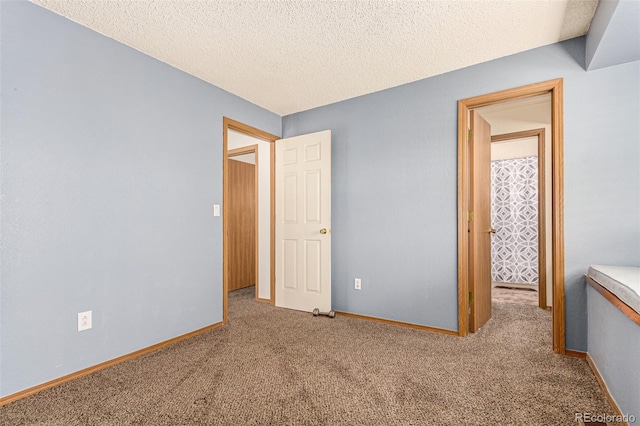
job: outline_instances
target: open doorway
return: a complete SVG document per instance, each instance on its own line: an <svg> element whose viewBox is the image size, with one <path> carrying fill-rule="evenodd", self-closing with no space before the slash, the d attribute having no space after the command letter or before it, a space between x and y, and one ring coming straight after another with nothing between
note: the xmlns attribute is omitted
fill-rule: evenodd
<svg viewBox="0 0 640 426"><path fill-rule="evenodd" d="M283 307L311 312L315 307L328 312L331 306L331 269L330 206L331 134L329 130L284 139L225 117L223 121L223 325L229 321L230 249L230 161L230 154L243 153L242 148L249 150L255 145L258 180L258 273L255 292L257 300ZM291 253L276 253L276 238L279 238L278 248ZM276 209L280 209L278 227L275 220ZM276 163L276 144L279 150L277 168ZM276 258L277 254L280 260L276 269ZM276 207L276 190L278 203Z"/></svg>
<svg viewBox="0 0 640 426"><path fill-rule="evenodd" d="M563 225L563 128L562 79L545 82L461 100L458 105L458 279L458 317L459 335L466 336L469 332L470 320L469 313L485 305L488 296L490 317L491 279L490 268L483 264L482 277L478 276L474 263L478 251L473 242L482 235L493 233L488 218L483 226L475 226L481 223L476 212L471 209L475 204L473 198L478 191L474 190L475 173L479 169L474 159L475 141L481 139L468 129L468 117L475 115L471 112L477 109L506 102L549 94L551 101L551 153L552 161L551 174L552 178L551 191L551 221L552 317L553 348L556 353L565 354L564 268ZM490 143L490 130L487 143L483 145L483 153ZM487 163L487 168L490 162L490 156L483 156Z"/></svg>
<svg viewBox="0 0 640 426"><path fill-rule="evenodd" d="M546 230L551 226L551 98L549 94L505 102L475 109L491 125L491 227L497 231L491 237L491 256L492 300L496 302L532 304L546 310L552 305L550 285L552 281L551 241L547 237Z"/></svg>
<svg viewBox="0 0 640 426"><path fill-rule="evenodd" d="M545 232L547 220L545 204L546 187L545 183L544 128L531 138L523 135L537 130L492 136L491 165L491 224L496 231L491 242L492 284L492 301L500 301L508 303L533 304L543 309L547 308L546 273L546 236Z"/></svg>
<svg viewBox="0 0 640 426"><path fill-rule="evenodd" d="M229 190L228 207L228 230L227 228L229 265L228 272L228 291L233 291L250 287L254 287L256 300L258 296L259 262L260 257L258 235L258 227L259 181L257 156L258 144L233 149L228 151L228 186Z"/></svg>
<svg viewBox="0 0 640 426"><path fill-rule="evenodd" d="M230 234L233 226L231 221L233 202L231 202L231 169L239 165L230 161L237 161L239 155L253 154L253 161L255 165L255 203L257 210L253 215L253 221L249 220L244 226L254 230L255 237L252 249L255 253L255 260L245 260L244 264L249 263L249 269L255 269L255 300L275 304L275 239L275 218L274 209L275 203L274 176L275 142L279 137L225 117L223 121L223 323L228 323L228 294L232 277L231 251L235 249Z"/></svg>

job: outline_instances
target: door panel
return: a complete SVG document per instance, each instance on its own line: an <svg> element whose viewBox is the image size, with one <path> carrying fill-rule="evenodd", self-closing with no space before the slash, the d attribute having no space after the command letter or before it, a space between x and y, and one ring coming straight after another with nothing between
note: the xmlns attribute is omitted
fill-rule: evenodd
<svg viewBox="0 0 640 426"><path fill-rule="evenodd" d="M256 169L255 165L231 159L228 160L229 174L229 253L228 290L231 291L255 285L256 280Z"/></svg>
<svg viewBox="0 0 640 426"><path fill-rule="evenodd" d="M320 170L305 171L305 188L306 192L305 203L306 201L305 210L305 219L306 223L315 223L319 224L321 221L321 202L320 204L321 196L321 177L322 175Z"/></svg>
<svg viewBox="0 0 640 426"><path fill-rule="evenodd" d="M305 287L308 292L315 292L320 293L322 289L321 286L321 281L322 275L320 267L322 258L322 240L305 240L305 255L306 257L305 262L306 266Z"/></svg>
<svg viewBox="0 0 640 426"><path fill-rule="evenodd" d="M297 267L298 263L297 256L298 251L297 248L297 240L282 240L282 247L283 247L281 264L283 265L282 272L282 282L285 288L296 290L297 288Z"/></svg>
<svg viewBox="0 0 640 426"><path fill-rule="evenodd" d="M329 130L317 133L284 139L276 141L276 306L311 312L315 308L325 311L331 310L331 134Z"/></svg>
<svg viewBox="0 0 640 426"><path fill-rule="evenodd" d="M491 127L481 116L474 111L470 111L470 126L471 132L469 145L470 163L470 210L474 214L469 223L470 247L470 254L469 258L471 303L470 326L470 331L475 332L491 318L491 190Z"/></svg>

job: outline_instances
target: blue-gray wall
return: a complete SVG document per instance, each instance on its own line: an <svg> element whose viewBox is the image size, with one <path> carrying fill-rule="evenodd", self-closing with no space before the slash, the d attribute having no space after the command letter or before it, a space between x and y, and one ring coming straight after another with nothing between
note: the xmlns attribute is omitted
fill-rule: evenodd
<svg viewBox="0 0 640 426"><path fill-rule="evenodd" d="M640 327L620 311L589 285L587 289L588 299L588 335L589 339L588 352L606 383L611 394L620 408L622 413L635 416L636 421L640 421L640 371L638 357L640 350Z"/></svg>
<svg viewBox="0 0 640 426"><path fill-rule="evenodd" d="M212 204L222 202L222 116L228 116L275 134L290 136L325 129L333 130L333 301L334 309L455 330L457 326L456 227L456 100L559 77L565 78L565 184L567 348L587 350L586 292L582 276L590 263L637 264L640 258L640 193L639 65L638 61L585 73L585 38L549 46L362 97L282 118L28 2L0 2L2 50L0 156L1 225L0 292L0 397L222 320L221 219L211 216ZM76 313L93 309L94 329L77 333ZM353 277L363 278L363 290L353 291Z"/></svg>
<svg viewBox="0 0 640 426"><path fill-rule="evenodd" d="M640 60L640 0L600 0L595 14L590 26L586 42L586 69L593 70L623 63Z"/></svg>
<svg viewBox="0 0 640 426"><path fill-rule="evenodd" d="M283 132L286 137L327 129L332 129L332 244L332 282L333 308L342 311L457 330L457 229L456 225L457 163L457 100L561 77L564 83L566 333L566 348L585 351L587 346L586 296L583 275L591 263L622 265L640 262L640 134L639 121L640 65L638 61L591 72L584 71L585 38L577 38L383 91L284 117ZM361 291L353 290L353 277L363 278Z"/></svg>
<svg viewBox="0 0 640 426"><path fill-rule="evenodd" d="M278 135L282 131L280 117L29 2L1 2L1 165L0 178L2 203L0 297L0 397L218 322L222 321L222 220L212 215L212 204L222 202L222 123L224 115ZM93 310L93 330L77 332L77 312Z"/></svg>

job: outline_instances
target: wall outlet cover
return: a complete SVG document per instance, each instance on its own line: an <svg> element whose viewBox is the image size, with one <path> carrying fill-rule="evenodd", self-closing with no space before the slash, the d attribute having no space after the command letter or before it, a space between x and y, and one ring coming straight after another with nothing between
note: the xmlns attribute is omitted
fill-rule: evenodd
<svg viewBox="0 0 640 426"><path fill-rule="evenodd" d="M78 313L78 331L82 331L87 330L92 328L92 311L84 311L86 312L82 312Z"/></svg>

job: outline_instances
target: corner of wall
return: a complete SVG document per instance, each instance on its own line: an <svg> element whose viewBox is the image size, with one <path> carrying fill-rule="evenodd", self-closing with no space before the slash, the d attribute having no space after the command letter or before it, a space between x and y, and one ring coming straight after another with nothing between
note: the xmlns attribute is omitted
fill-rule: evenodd
<svg viewBox="0 0 640 426"><path fill-rule="evenodd" d="M601 0L599 2L586 37L585 50L585 68L586 70L590 69L603 37L620 0Z"/></svg>

